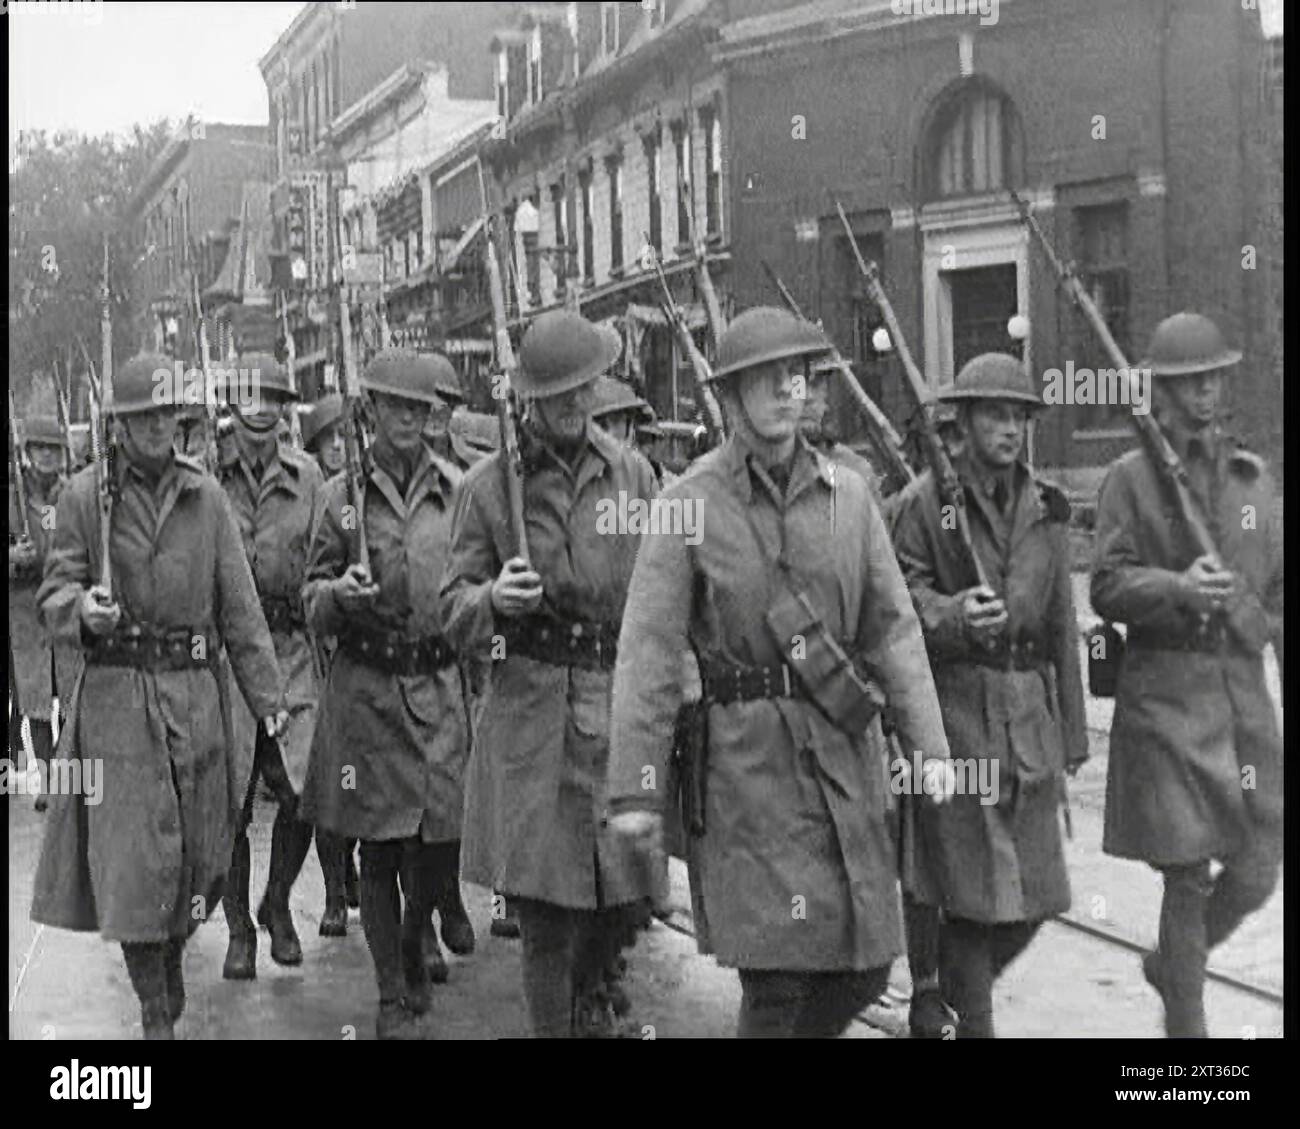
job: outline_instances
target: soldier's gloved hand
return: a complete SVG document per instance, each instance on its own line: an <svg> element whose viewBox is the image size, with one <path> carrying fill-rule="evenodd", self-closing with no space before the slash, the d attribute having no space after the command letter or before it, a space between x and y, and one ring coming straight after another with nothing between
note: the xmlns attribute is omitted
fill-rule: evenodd
<svg viewBox="0 0 1300 1129"><path fill-rule="evenodd" d="M629 811L614 815L609 818L609 826L615 834L629 843L639 852L645 854L653 854L662 850L663 819L659 814L646 811Z"/></svg>
<svg viewBox="0 0 1300 1129"><path fill-rule="evenodd" d="M1220 568L1215 559L1208 554L1196 559L1182 574L1184 584L1189 601L1194 610L1203 613L1212 613L1226 608L1235 595L1236 577L1234 573Z"/></svg>
<svg viewBox="0 0 1300 1129"><path fill-rule="evenodd" d="M540 576L521 558L516 557L506 562L491 588L491 600L493 608L499 613L509 617L520 616L535 610L539 605L543 594Z"/></svg>
<svg viewBox="0 0 1300 1129"><path fill-rule="evenodd" d="M966 591L961 598L961 606L965 629L970 636L985 647L991 647L1006 625L1008 616L1004 602L987 586L977 586Z"/></svg>
<svg viewBox="0 0 1300 1129"><path fill-rule="evenodd" d="M110 596L102 586L96 585L87 590L82 597L79 610L81 622L88 631L97 636L106 636L114 630L121 616L120 606L111 600Z"/></svg>
<svg viewBox="0 0 1300 1129"><path fill-rule="evenodd" d="M363 613L372 607L379 593L379 586L373 583L368 570L360 564L351 564L341 578L335 582L334 595L340 607L345 613L354 614Z"/></svg>

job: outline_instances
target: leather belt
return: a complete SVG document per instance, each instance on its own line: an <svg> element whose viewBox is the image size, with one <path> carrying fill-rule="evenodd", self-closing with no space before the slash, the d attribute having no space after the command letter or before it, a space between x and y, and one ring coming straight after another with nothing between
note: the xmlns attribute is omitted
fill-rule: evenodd
<svg viewBox="0 0 1300 1129"><path fill-rule="evenodd" d="M1228 649L1229 639L1223 625L1221 621L1211 623L1206 629L1188 634L1129 627L1126 637L1126 649L1135 649L1206 653L1219 653Z"/></svg>
<svg viewBox="0 0 1300 1129"><path fill-rule="evenodd" d="M995 647L988 650L973 646L959 658L938 660L939 663L950 664L968 663L985 666L993 669L1026 671L1041 669L1049 664L1043 641L1031 638L1016 640L1003 640Z"/></svg>
<svg viewBox="0 0 1300 1129"><path fill-rule="evenodd" d="M700 665L704 701L723 705L739 701L801 697L805 696L791 668L783 663L770 666L753 666L714 660L704 660Z"/></svg>
<svg viewBox="0 0 1300 1129"><path fill-rule="evenodd" d="M287 633L304 629L306 625L304 610L300 600L289 597L277 597L271 596L261 598L261 607L269 629L273 632Z"/></svg>
<svg viewBox="0 0 1300 1129"><path fill-rule="evenodd" d="M339 648L349 654L354 660L389 674L404 676L429 674L456 664L457 655L446 641L436 636L412 637L401 633L373 630L351 624L344 627L338 635Z"/></svg>
<svg viewBox="0 0 1300 1129"><path fill-rule="evenodd" d="M151 629L136 624L116 630L108 636L97 637L84 649L87 665L120 666L152 671L175 671L211 666L221 646L216 636L186 628Z"/></svg>
<svg viewBox="0 0 1300 1129"><path fill-rule="evenodd" d="M504 631L507 654L516 654L551 665L596 670L610 670L615 666L619 626L553 619L525 618L508 625Z"/></svg>

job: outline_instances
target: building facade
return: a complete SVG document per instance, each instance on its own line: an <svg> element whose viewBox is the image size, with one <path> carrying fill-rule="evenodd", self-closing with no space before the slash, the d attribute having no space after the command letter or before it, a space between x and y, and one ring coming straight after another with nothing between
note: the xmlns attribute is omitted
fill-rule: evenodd
<svg viewBox="0 0 1300 1129"><path fill-rule="evenodd" d="M810 312L821 319L893 420L905 420L914 409L896 360L871 348L879 315L864 293L834 206L840 200L866 253L877 261L908 341L931 386L950 378L966 359L990 348L1022 352L1032 374L1107 366L1101 348L1028 237L1006 190L1013 188L1029 199L1062 258L1076 262L1125 354L1136 364L1157 321L1182 308L1213 316L1247 359L1230 391L1230 406L1241 428L1270 454L1280 454L1280 339L1277 330L1281 247L1265 196L1280 162L1280 135L1269 123L1277 118L1257 10L1216 0L1095 0L1002 0L991 23L969 4L969 14L902 15L922 6L853 2L786 5L724 25L716 58L727 75L733 284L741 306L776 299L762 264L770 262ZM1126 407L1076 403L1048 408L1036 431L1034 460L1062 472L1082 493L1095 487L1098 469L1134 441ZM1011 340L1007 320L1018 312L1030 320L1025 341ZM846 435L856 434L856 421L842 400L837 415Z"/></svg>

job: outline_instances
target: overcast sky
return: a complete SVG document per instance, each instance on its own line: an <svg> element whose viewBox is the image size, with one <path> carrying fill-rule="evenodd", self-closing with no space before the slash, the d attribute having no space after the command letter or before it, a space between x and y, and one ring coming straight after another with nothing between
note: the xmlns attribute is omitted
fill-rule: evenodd
<svg viewBox="0 0 1300 1129"><path fill-rule="evenodd" d="M207 121L266 123L266 95L257 62L287 27L304 4L269 2L169 2L135 3L95 0L18 3L11 0L6 5L9 36L10 147L21 129L73 129L92 134L127 131L135 123L147 124L163 116L178 120L190 112ZM1282 0L1257 0L1267 33L1282 31Z"/></svg>
<svg viewBox="0 0 1300 1129"><path fill-rule="evenodd" d="M134 123L148 124L163 116L177 121L190 112L205 121L267 123L266 89L257 65L304 4L271 2L19 3L9 0L5 17L9 34L10 147L21 129L72 129L91 134L128 131Z"/></svg>

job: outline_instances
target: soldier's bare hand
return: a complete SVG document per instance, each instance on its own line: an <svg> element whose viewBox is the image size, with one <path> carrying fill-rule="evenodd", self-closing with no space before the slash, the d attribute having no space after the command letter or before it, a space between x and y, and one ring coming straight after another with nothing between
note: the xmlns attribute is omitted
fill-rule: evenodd
<svg viewBox="0 0 1300 1129"><path fill-rule="evenodd" d="M491 588L491 599L494 610L505 616L519 616L535 610L540 604L543 592L540 576L521 558L513 558L506 562Z"/></svg>
<svg viewBox="0 0 1300 1129"><path fill-rule="evenodd" d="M956 791L956 771L950 759L927 761L922 770L923 776L922 789L928 797L933 805L940 806L952 799Z"/></svg>
<svg viewBox="0 0 1300 1129"><path fill-rule="evenodd" d="M96 585L87 590L82 597L80 607L80 619L85 628L93 634L99 636L106 636L113 631L121 617L120 605L112 601L108 593L102 586Z"/></svg>
<svg viewBox="0 0 1300 1129"><path fill-rule="evenodd" d="M630 811L611 816L609 820L609 826L616 835L628 842L638 851L645 854L653 854L662 850L662 840L663 822L660 814L644 811Z"/></svg>
<svg viewBox="0 0 1300 1129"><path fill-rule="evenodd" d="M1005 626L1008 618L1005 603L990 589L985 586L978 586L963 593L961 606L966 630L987 646L992 643Z"/></svg>
<svg viewBox="0 0 1300 1129"><path fill-rule="evenodd" d="M30 571L37 562L38 555L36 547L31 541L20 541L9 546L9 564L11 572L23 572Z"/></svg>
<svg viewBox="0 0 1300 1129"><path fill-rule="evenodd" d="M287 710L282 709L273 714L265 716L262 720L263 727L268 737L276 739L283 735L287 728L290 716Z"/></svg>
<svg viewBox="0 0 1300 1129"><path fill-rule="evenodd" d="M336 582L335 597L342 609L348 613L360 613L369 610L373 605L379 593L379 588L372 580L368 570L358 563L349 566L344 575Z"/></svg>
<svg viewBox="0 0 1300 1129"><path fill-rule="evenodd" d="M1183 578L1194 606L1198 611L1211 612L1225 608L1233 599L1236 588L1236 575L1230 571L1222 569L1212 556L1204 555L1193 562L1183 574Z"/></svg>

